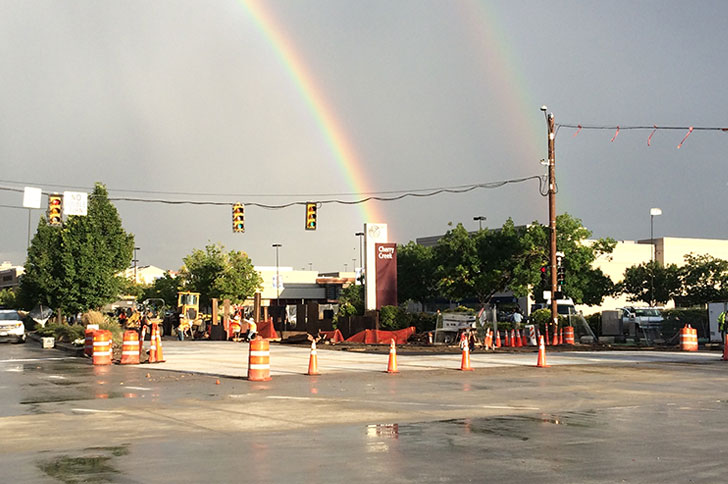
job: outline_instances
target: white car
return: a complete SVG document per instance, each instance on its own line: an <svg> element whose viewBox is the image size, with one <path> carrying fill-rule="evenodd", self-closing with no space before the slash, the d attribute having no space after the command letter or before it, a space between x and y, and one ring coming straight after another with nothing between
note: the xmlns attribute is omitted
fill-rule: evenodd
<svg viewBox="0 0 728 484"><path fill-rule="evenodd" d="M10 340L19 343L24 343L26 339L25 327L20 314L15 310L2 309L0 312L0 341Z"/></svg>

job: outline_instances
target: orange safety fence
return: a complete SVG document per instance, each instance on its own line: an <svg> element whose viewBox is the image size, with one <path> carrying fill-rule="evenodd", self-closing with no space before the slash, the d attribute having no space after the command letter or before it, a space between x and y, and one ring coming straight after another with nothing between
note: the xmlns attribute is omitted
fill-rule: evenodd
<svg viewBox="0 0 728 484"><path fill-rule="evenodd" d="M318 333L326 339L335 343L344 342L345 340L341 332L337 329L333 331L321 331Z"/></svg>
<svg viewBox="0 0 728 484"><path fill-rule="evenodd" d="M272 318L267 319L269 320L260 321L257 324L258 335L263 338L268 339L277 339L278 337L277 332L275 331Z"/></svg>
<svg viewBox="0 0 728 484"><path fill-rule="evenodd" d="M398 344L405 344L410 337L415 334L416 330L415 326L404 329L395 331L373 330L365 330L355 334L345 340L347 342L355 342L369 344L381 344L390 342L392 339Z"/></svg>

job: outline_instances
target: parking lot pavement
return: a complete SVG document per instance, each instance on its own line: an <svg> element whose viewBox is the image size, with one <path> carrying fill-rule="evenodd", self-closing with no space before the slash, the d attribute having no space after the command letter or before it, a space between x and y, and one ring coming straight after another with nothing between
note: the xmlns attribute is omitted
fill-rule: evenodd
<svg viewBox="0 0 728 484"><path fill-rule="evenodd" d="M209 341L164 341L163 347L165 362L153 365L156 369L234 377L247 377L248 343L213 342ZM719 360L721 355L716 352L608 351L551 352L547 351L547 363L552 366L590 364L624 364L669 362L686 363L699 363ZM388 354L377 354L354 351L327 350L324 346L318 349L318 366L321 373L378 372L387 370ZM310 353L309 348L271 343L270 349L271 376L302 374L307 371ZM399 353L397 357L399 371L446 369L459 370L461 361L460 353L413 355ZM535 347L533 353L495 353L475 352L471 354L471 365L474 369L521 366L534 366L537 359Z"/></svg>

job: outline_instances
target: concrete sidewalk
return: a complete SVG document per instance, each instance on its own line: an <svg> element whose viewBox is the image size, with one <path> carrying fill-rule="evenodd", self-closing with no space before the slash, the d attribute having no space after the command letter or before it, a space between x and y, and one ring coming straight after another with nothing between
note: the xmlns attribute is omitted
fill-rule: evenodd
<svg viewBox="0 0 728 484"><path fill-rule="evenodd" d="M163 341L164 363L152 364L149 368L242 378L247 377L248 343L240 343L205 341L171 341ZM547 351L547 363L552 366L565 365L599 364L672 363L706 363L720 360L721 356L718 352L703 352L607 351L551 352ZM318 366L322 374L361 372L383 372L387 368L388 354L376 354L360 352L331 350L323 346L318 346ZM271 343L270 349L271 376L306 374L310 353L309 348ZM461 353L417 355L410 355L399 353L397 357L398 369L402 372L418 370L450 369L459 370L461 362ZM535 347L533 353L493 353L477 352L471 353L471 365L474 369L521 366L536 366L537 356Z"/></svg>

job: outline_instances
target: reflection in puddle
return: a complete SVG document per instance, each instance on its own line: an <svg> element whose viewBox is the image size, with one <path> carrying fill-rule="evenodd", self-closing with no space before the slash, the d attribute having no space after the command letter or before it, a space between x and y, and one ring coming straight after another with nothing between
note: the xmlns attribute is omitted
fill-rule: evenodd
<svg viewBox="0 0 728 484"><path fill-rule="evenodd" d="M442 436L471 435L488 435L511 438L526 441L530 440L533 436L543 431L556 426L591 428L602 425L595 410L584 412L568 412L560 415L546 414L524 415L453 419L430 422L403 424L368 425L366 429L368 440L366 449L370 452L376 452L388 446L386 440L421 436L433 433Z"/></svg>
<svg viewBox="0 0 728 484"><path fill-rule="evenodd" d="M371 453L386 453L390 451L390 446L385 439L398 439L399 435L399 424L377 424L375 425L367 425L366 431L367 435L370 439L366 442L366 452Z"/></svg>
<svg viewBox="0 0 728 484"><path fill-rule="evenodd" d="M128 447L125 445L117 447L94 447L85 449L84 455L73 457L64 455L38 462L37 467L50 477L67 484L86 482L97 483L113 482L119 471L111 464L114 458L129 454Z"/></svg>

